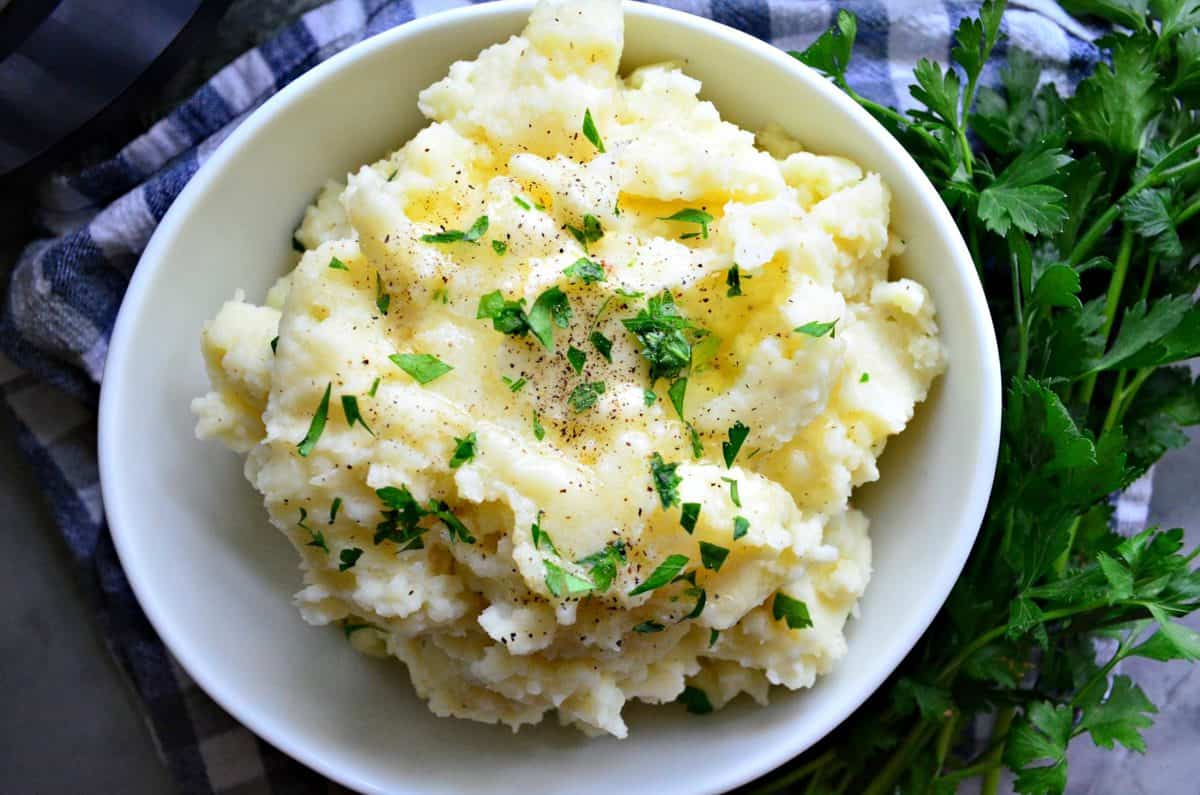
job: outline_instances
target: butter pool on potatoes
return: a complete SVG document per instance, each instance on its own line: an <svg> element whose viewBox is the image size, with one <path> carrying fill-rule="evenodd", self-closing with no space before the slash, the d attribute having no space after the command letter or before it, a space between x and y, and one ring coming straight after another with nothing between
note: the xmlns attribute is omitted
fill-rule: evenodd
<svg viewBox="0 0 1200 795"><path fill-rule="evenodd" d="M842 629L871 576L867 519L848 504L854 487L877 477L876 461L890 435L901 432L944 364L931 298L915 281L888 279L889 260L903 245L889 231L889 192L880 178L843 159L812 155L777 128L756 136L722 120L714 106L697 98L700 84L669 63L617 75L624 34L618 1L539 3L524 33L461 63L419 97L431 124L394 154L326 187L296 235L308 250L258 307L236 295L205 328L202 343L214 390L193 402L198 434L246 454L246 474L301 557L305 585L295 599L310 624L340 623L358 650L400 658L434 713L517 726L539 722L547 711L589 733L627 734L621 714L625 701L672 702L690 684L718 708L743 692L764 703L770 686L809 687L847 651ZM623 324L665 291L696 330L682 414L704 449L694 457L690 430L666 397L671 378L652 384L640 341ZM481 297L496 291L529 307L554 286L562 290L572 314L547 348L533 334L505 335L477 315ZM433 515L421 519L423 549L409 549L376 533L387 509L377 490L405 488L422 507L438 500L470 532L470 543ZM701 505L693 533L683 529L679 505L665 508L650 474L653 455L678 466L678 503ZM454 369L423 385L388 359L397 352L432 355ZM689 579L630 596L671 555L686 556ZM813 626L793 630L771 610L778 592L805 603ZM611 585L602 589L584 559L619 547ZM425 242L422 237L469 228L485 215L488 229L477 241ZM751 430L733 466L726 468L721 445L737 422ZM307 457L298 452L328 387L326 426ZM563 272L583 256L603 267L605 280L588 283ZM578 412L570 397L580 384L604 384L593 405ZM701 566L701 541L729 550L719 570ZM707 226L664 218L690 208L712 216ZM340 400L353 395L363 422L350 424ZM581 131L586 112L593 118L604 152ZM837 320L832 331L816 337L793 329ZM456 467L450 461L468 437L475 455ZM594 344L596 331L611 341L610 362ZM603 236L577 240L592 216ZM573 347L587 355L578 374L567 357ZM552 587L556 569L574 585ZM741 295L728 284L736 262Z"/></svg>

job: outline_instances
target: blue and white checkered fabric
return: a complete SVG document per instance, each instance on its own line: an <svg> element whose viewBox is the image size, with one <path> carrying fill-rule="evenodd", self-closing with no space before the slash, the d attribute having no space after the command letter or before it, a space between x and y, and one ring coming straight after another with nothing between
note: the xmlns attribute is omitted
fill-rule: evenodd
<svg viewBox="0 0 1200 795"><path fill-rule="evenodd" d="M235 126L260 104L307 69L364 38L423 15L466 3L454 0L336 0L309 13L267 43L239 57L172 112L112 157L77 174L52 177L39 191L36 218L49 237L29 244L17 262L0 317L0 376L5 404L18 426L20 441L47 493L59 527L90 589L112 650L140 693L156 742L181 791L188 793L295 793L330 790L327 782L253 736L213 703L175 665L136 603L113 549L100 498L95 446L95 411L109 338L129 277L154 230L179 192ZM915 62L924 56L945 63L959 18L977 11L978 3L961 0L665 0L661 3L712 18L788 49L802 49L831 24L837 6L847 7L859 16L859 37L850 82L866 97L901 107L910 102L907 86ZM1044 61L1047 77L1066 91L1096 58L1091 34L1047 0L1014 0L1005 16L1006 47L1026 49ZM1148 488L1125 498L1118 515L1132 524L1144 522Z"/></svg>

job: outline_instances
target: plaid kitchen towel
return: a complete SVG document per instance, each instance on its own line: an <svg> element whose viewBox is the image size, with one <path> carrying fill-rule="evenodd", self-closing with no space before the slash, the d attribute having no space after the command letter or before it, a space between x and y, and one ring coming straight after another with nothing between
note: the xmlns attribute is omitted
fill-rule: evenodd
<svg viewBox="0 0 1200 795"><path fill-rule="evenodd" d="M0 374L5 408L17 425L21 445L45 489L56 520L93 599L109 645L142 700L154 739L180 790L187 793L295 793L330 790L330 783L260 741L208 699L175 663L142 614L114 552L101 505L95 447L95 412L109 336L130 275L156 226L188 180L242 119L301 73L344 48L415 17L467 3L453 0L337 0L310 12L263 45L237 58L172 112L112 157L77 174L53 177L39 189L35 219L48 237L29 244L18 259L0 314ZM924 56L946 63L958 19L978 10L969 0L665 0L661 3L715 19L787 49L802 49L831 24L837 6L848 7L859 16L859 36L850 81L861 93L885 104L910 103L907 87L915 62ZM1046 66L1046 76L1066 91L1097 57L1090 33L1047 0L1015 0L1005 15L1002 48L1019 47L1038 56ZM1145 483L1122 499L1118 515L1132 525L1144 520L1150 492ZM985 78L995 80L994 66Z"/></svg>

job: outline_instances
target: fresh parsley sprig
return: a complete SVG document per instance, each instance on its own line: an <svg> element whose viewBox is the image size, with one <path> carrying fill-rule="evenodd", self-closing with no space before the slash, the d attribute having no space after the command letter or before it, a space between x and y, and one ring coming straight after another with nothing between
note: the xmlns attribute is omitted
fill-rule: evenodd
<svg viewBox="0 0 1200 795"><path fill-rule="evenodd" d="M762 788L866 793L951 792L967 779L980 778L983 795L997 793L1004 765L1013 770L1016 791L1036 795L1064 793L1068 779L1067 745L1086 734L1098 745L1142 751L1155 708L1133 679L1112 671L1125 658L1200 660L1200 635L1179 620L1200 607L1200 577L1178 531L1149 530L1127 539L1112 532L1110 494L1129 485L1168 450L1187 443L1183 428L1200 423L1200 383L1175 364L1200 354L1200 312L1192 300L1200 274L1188 259L1200 246L1200 8L1193 0L1064 0L1069 12L1092 15L1120 27L1099 42L1107 52L1068 100L1061 97L1030 56L1011 49L994 88L981 81L1000 35L1004 3L990 0L957 27L949 68L922 60L913 72L915 109L904 113L863 98L846 79L858 23L847 11L797 59L822 72L881 122L919 161L957 220L989 297L1007 383L999 464L988 512L971 558L940 616L890 682L818 753L772 775ZM992 739L977 745L961 737L981 712L993 714ZM782 592L773 599L773 615L791 625L804 619ZM817 320L801 333L823 336ZM1094 643L1099 637L1116 640L1116 649Z"/></svg>

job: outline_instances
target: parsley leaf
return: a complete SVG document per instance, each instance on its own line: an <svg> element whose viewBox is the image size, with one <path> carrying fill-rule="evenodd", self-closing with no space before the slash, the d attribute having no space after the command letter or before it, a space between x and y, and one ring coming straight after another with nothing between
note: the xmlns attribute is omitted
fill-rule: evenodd
<svg viewBox="0 0 1200 795"><path fill-rule="evenodd" d="M739 495L739 482L735 479L722 477L724 478L721 479L730 485L730 492L731 500L736 507L742 507Z"/></svg>
<svg viewBox="0 0 1200 795"><path fill-rule="evenodd" d="M835 337L835 328L838 318L832 321L826 322L819 322L815 321L807 323L793 329L794 332L804 334L811 337L818 338L828 334Z"/></svg>
<svg viewBox="0 0 1200 795"><path fill-rule="evenodd" d="M336 497L331 504L329 520L330 525L334 524L339 511L343 503L343 499L340 497Z"/></svg>
<svg viewBox="0 0 1200 795"><path fill-rule="evenodd" d="M367 424L361 415L358 404L357 397L352 395L342 395L341 400L344 414L349 427L353 427L356 422L360 424L371 436L375 436L374 432Z"/></svg>
<svg viewBox="0 0 1200 795"><path fill-rule="evenodd" d="M728 431L728 441L722 442L722 448L723 456L727 469L732 467L735 460L750 432L749 427L744 424L739 420Z"/></svg>
<svg viewBox="0 0 1200 795"><path fill-rule="evenodd" d="M612 341L599 331L592 331L588 339L606 361L612 362L611 350L612 348Z"/></svg>
<svg viewBox="0 0 1200 795"><path fill-rule="evenodd" d="M803 629L813 626L806 604L802 601L793 598L781 591L777 591L772 602L772 617L776 620L784 620L789 629Z"/></svg>
<svg viewBox="0 0 1200 795"><path fill-rule="evenodd" d="M277 334L270 342L270 346L273 354L277 354L277 348L279 341L279 337Z"/></svg>
<svg viewBox="0 0 1200 795"><path fill-rule="evenodd" d="M427 514L405 486L395 487L388 486L376 490L376 495L384 505L382 521L376 525L373 542L377 545L386 540L398 544L400 552L424 549L422 535L429 529L418 524Z"/></svg>
<svg viewBox="0 0 1200 795"><path fill-rule="evenodd" d="M393 354L388 357L392 362L420 384L425 385L453 370L452 366L446 364L433 355L427 354Z"/></svg>
<svg viewBox="0 0 1200 795"><path fill-rule="evenodd" d="M547 350L554 351L553 325L566 329L573 315L567 297L560 288L554 285L539 295L528 314L527 321L529 329Z"/></svg>
<svg viewBox="0 0 1200 795"><path fill-rule="evenodd" d="M657 400L657 394L652 390L646 389L643 394L644 405L647 407L652 406Z"/></svg>
<svg viewBox="0 0 1200 795"><path fill-rule="evenodd" d="M701 210L693 208L686 208L675 213L670 216L660 218L659 220L698 224L701 228L699 235L704 239L708 239L708 225L714 220L713 216ZM695 236L694 232L690 236Z"/></svg>
<svg viewBox="0 0 1200 795"><path fill-rule="evenodd" d="M475 539L471 534L468 528L451 512L446 502L439 500L430 500L427 510L427 514L441 520L447 529L449 537L452 543L458 540L470 544L475 543Z"/></svg>
<svg viewBox="0 0 1200 795"><path fill-rule="evenodd" d="M738 540L746 535L750 525L748 520L741 516L735 516L734 521L733 539L734 541Z"/></svg>
<svg viewBox="0 0 1200 795"><path fill-rule="evenodd" d="M489 220L487 215L479 216L467 231L453 230L445 230L439 233L423 235L420 239L422 242L434 244L443 244L459 242L465 242L477 245L479 240L487 231L489 227Z"/></svg>
<svg viewBox="0 0 1200 795"><path fill-rule="evenodd" d="M583 351L573 346L570 346L567 353L567 359L572 368L577 374L581 373L586 360L586 353Z"/></svg>
<svg viewBox="0 0 1200 795"><path fill-rule="evenodd" d="M739 267L736 263L727 270L726 282L728 289L726 293L726 297L735 297L744 295L741 288L741 276Z"/></svg>
<svg viewBox="0 0 1200 795"><path fill-rule="evenodd" d="M583 227L579 228L568 224L566 228L579 243L584 248L585 252L589 250L589 244L597 241L602 238L604 234L603 229L598 219L594 215L586 214L583 219Z"/></svg>
<svg viewBox="0 0 1200 795"><path fill-rule="evenodd" d="M601 138L596 128L591 114L589 109L585 109L585 114L582 127L582 132L589 142L602 154L606 151Z"/></svg>
<svg viewBox="0 0 1200 795"><path fill-rule="evenodd" d="M715 711L706 693L702 690L689 685L685 687L677 699L678 702L684 705L687 712L698 715L708 714Z"/></svg>
<svg viewBox="0 0 1200 795"><path fill-rule="evenodd" d="M678 487L683 479L675 473L679 464L667 464L663 459L660 454L656 452L651 456L650 465L652 480L657 491L663 508L667 509L679 502Z"/></svg>
<svg viewBox="0 0 1200 795"><path fill-rule="evenodd" d="M1014 785L1019 792L1061 792L1065 789L1067 778L1066 748L1071 736L1073 717L1071 709L1062 705L1055 706L1045 701L1037 701L1026 711L1026 718L1013 727L1004 751L1005 762L1018 774ZM1048 764L1035 765L1036 761Z"/></svg>
<svg viewBox="0 0 1200 795"><path fill-rule="evenodd" d="M529 203L519 196L513 196L513 202L523 209L528 211L533 209Z"/></svg>
<svg viewBox="0 0 1200 795"><path fill-rule="evenodd" d="M381 381L381 377L376 377L367 393L369 397L376 398L377 391Z"/></svg>
<svg viewBox="0 0 1200 795"><path fill-rule="evenodd" d="M510 392L514 393L518 392L526 385L527 381L523 376L515 380L507 376L501 376L502 381L506 384Z"/></svg>
<svg viewBox="0 0 1200 795"><path fill-rule="evenodd" d="M707 569L717 572L721 569L729 553L729 549L704 541L700 541L699 545L701 556L702 565Z"/></svg>
<svg viewBox="0 0 1200 795"><path fill-rule="evenodd" d="M523 306L523 300L517 301L506 300L498 290L486 294L481 297L477 309L476 319L491 319L495 330L508 335L522 336L528 332L530 327Z"/></svg>
<svg viewBox="0 0 1200 795"><path fill-rule="evenodd" d="M686 377L679 378L672 382L668 390L668 396L680 419L684 420L684 402L688 381Z"/></svg>
<svg viewBox="0 0 1200 795"><path fill-rule="evenodd" d="M327 386L311 421L310 426L304 439L298 444L297 451L301 457L307 457L315 447L326 425L332 385L331 381Z"/></svg>
<svg viewBox="0 0 1200 795"><path fill-rule="evenodd" d="M339 554L339 558L340 562L338 568L339 572L344 572L355 566L363 553L363 549L356 547L342 549Z"/></svg>
<svg viewBox="0 0 1200 795"><path fill-rule="evenodd" d="M502 256L506 254L508 249L508 245L506 241L498 239L492 239L492 246L493 250L497 255Z"/></svg>
<svg viewBox="0 0 1200 795"><path fill-rule="evenodd" d="M673 582L682 571L688 562L687 556L680 554L672 554L665 559L651 574L647 579L628 593L629 596L634 596L660 588Z"/></svg>
<svg viewBox="0 0 1200 795"><path fill-rule="evenodd" d="M690 321L680 315L670 292L665 290L648 300L646 308L640 311L636 317L622 320L623 325L635 335L642 347L642 355L650 364L650 377L652 382L660 378L675 378L692 363L692 343L685 331L692 328Z"/></svg>
<svg viewBox="0 0 1200 795"><path fill-rule="evenodd" d="M335 256L330 259L328 266L329 269L349 271L349 267L338 258Z"/></svg>
<svg viewBox="0 0 1200 795"><path fill-rule="evenodd" d="M604 592L608 590L617 575L618 568L626 563L626 558L624 544L620 541L615 541L607 545L600 551L576 561L577 565L587 568L595 587L598 592Z"/></svg>
<svg viewBox="0 0 1200 795"><path fill-rule="evenodd" d="M581 595L594 589L594 583L565 570L560 566L548 560L542 560L546 572L545 582L550 593L556 597L568 597Z"/></svg>
<svg viewBox="0 0 1200 795"><path fill-rule="evenodd" d="M598 402L599 396L605 392L605 382L585 382L576 386L569 396L567 402L576 414L591 408Z"/></svg>
<svg viewBox="0 0 1200 795"><path fill-rule="evenodd" d="M633 627L633 632L644 634L661 632L665 629L664 625L652 620L648 620L638 624Z"/></svg>
<svg viewBox="0 0 1200 795"><path fill-rule="evenodd" d="M457 468L470 461L475 457L476 453L477 437L476 432L472 431L462 438L455 437L456 447L450 460L449 465L452 469Z"/></svg>
<svg viewBox="0 0 1200 795"><path fill-rule="evenodd" d="M1035 147L1022 153L979 194L978 213L987 228L1000 235L1004 235L1014 226L1030 235L1056 233L1066 220L1065 193L1057 187L1040 183L1057 173L1072 160L1057 147L1040 148Z"/></svg>
<svg viewBox="0 0 1200 795"><path fill-rule="evenodd" d="M564 275L581 280L585 284L592 284L598 282L606 281L606 274L601 265L585 257L581 257L563 271Z"/></svg>
<svg viewBox="0 0 1200 795"><path fill-rule="evenodd" d="M545 430L539 420L538 412L535 410L532 415L532 427L535 438L539 441L543 440L545 436Z"/></svg>
<svg viewBox="0 0 1200 795"><path fill-rule="evenodd" d="M687 533L692 534L698 521L698 518L702 507L700 503L688 502L681 505L681 516L680 523Z"/></svg>

